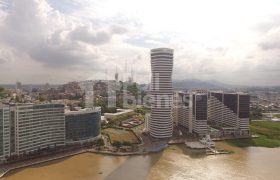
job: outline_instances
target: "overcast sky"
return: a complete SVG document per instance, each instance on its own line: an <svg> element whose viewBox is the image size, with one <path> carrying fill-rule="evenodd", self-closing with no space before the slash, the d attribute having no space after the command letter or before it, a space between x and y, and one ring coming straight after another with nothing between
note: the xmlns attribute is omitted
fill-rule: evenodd
<svg viewBox="0 0 280 180"><path fill-rule="evenodd" d="M165 47L174 48L174 67L173 80L189 79L214 80L230 84L251 85L280 85L280 0L264 0L260 1L254 0L213 0L209 1L195 0L77 0L0 0L0 84L20 82L25 83L62 83L77 80L113 78L116 68L120 73L120 79L125 79L125 69L129 72L133 69L137 82L150 82L150 63L149 52L150 48Z"/></svg>

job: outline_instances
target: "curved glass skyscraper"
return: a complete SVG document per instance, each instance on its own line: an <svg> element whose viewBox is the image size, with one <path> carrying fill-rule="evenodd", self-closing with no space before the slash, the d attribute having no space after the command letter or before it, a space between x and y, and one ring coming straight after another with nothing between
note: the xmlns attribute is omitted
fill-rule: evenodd
<svg viewBox="0 0 280 180"><path fill-rule="evenodd" d="M152 73L150 94L151 98L151 114L149 122L149 127L150 135L155 138L168 138L172 136L173 128L173 122L171 117L172 95L173 97L172 82L173 56L173 50L166 48L151 49L151 67Z"/></svg>

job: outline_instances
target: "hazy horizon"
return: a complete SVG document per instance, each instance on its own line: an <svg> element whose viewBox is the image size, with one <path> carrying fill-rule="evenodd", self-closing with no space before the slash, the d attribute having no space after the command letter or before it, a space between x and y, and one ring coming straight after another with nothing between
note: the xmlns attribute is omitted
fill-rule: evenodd
<svg viewBox="0 0 280 180"><path fill-rule="evenodd" d="M280 2L275 0L247 1L229 1L215 0L207 2L201 0L195 1L181 1L177 0L169 1L148 0L136 1L122 0L116 1L108 0L0 0L0 84L9 84L19 81L25 84L36 84L41 83L60 84L71 81L78 81L90 79L113 79L116 69L120 74L120 79L125 79L122 74L133 71L134 77L137 82L144 83L150 83L150 49L160 47L166 47L174 49L174 59L173 80L198 79L203 81L214 80L227 84L251 86L279 86L280 68L279 54L280 50Z"/></svg>

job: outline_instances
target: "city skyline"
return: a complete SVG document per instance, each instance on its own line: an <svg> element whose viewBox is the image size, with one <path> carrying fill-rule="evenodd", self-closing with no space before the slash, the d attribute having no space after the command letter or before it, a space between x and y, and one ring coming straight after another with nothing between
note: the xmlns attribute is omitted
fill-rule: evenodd
<svg viewBox="0 0 280 180"><path fill-rule="evenodd" d="M190 79L209 80L215 80L232 84L247 85L279 85L279 62L277 58L279 54L278 38L279 34L279 2L273 0L269 1L239 1L225 2L217 0L209 2L173 1L162 2L152 1L131 2L124 0L116 2L111 0L101 1L78 0L72 1L36 0L15 0L11 1L0 0L0 83L5 84L20 81L26 84L45 82L59 84L71 81L78 81L88 79L105 79L107 75L112 79L116 68L123 71L126 63L128 64L128 70L133 69L138 82L146 83L150 80L149 52L150 48L169 47L177 52L174 57L174 80ZM160 6L154 14L155 7Z"/></svg>
<svg viewBox="0 0 280 180"><path fill-rule="evenodd" d="M237 0L233 1L215 0L208 1L198 0L144 0L138 1L120 0L0 0L0 179L62 179L97 179L116 180L131 179L135 180L204 179L275 179L279 178L280 146L280 60L280 0Z"/></svg>

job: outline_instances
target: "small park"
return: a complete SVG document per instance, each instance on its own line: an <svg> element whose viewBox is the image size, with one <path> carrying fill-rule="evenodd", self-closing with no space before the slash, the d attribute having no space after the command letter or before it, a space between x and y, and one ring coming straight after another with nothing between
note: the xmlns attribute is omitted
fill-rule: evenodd
<svg viewBox="0 0 280 180"><path fill-rule="evenodd" d="M105 128L107 129L103 129L103 134L109 135L107 136L109 137L111 144L112 144L116 142L127 142L133 144L139 144L140 142L139 138L138 138L132 130L123 129L119 128Z"/></svg>

